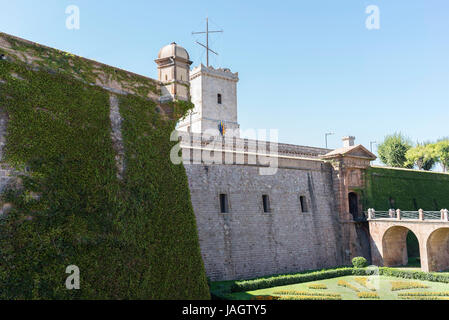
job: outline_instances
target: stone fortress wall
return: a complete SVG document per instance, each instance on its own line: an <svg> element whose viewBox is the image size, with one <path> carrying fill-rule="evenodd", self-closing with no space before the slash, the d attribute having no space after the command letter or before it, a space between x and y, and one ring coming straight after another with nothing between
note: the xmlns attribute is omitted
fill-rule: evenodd
<svg viewBox="0 0 449 320"><path fill-rule="evenodd" d="M334 266L343 264L344 248L340 233L336 202L334 196L331 166L318 159L319 154L327 153L325 149L277 144L280 152L269 157L277 157L278 171L273 175L261 175L259 169L266 161L266 153L258 153L254 147L258 141L250 140L239 141L231 148L221 149L216 145L205 149L203 140L202 150L215 150L216 159L236 159L239 154L244 154L244 163L219 164L207 163L203 160L193 159L193 150L191 140L200 141L199 135L182 134L182 139L184 165L188 176L192 202L196 216L202 253L207 273L211 280L226 280L248 278L279 273L288 273ZM226 194L228 203L228 212L221 212L220 201L220 194ZM269 212L264 212L263 195L269 196ZM257 154L255 163L250 164L248 152L252 150ZM301 196L306 203L301 206Z"/></svg>

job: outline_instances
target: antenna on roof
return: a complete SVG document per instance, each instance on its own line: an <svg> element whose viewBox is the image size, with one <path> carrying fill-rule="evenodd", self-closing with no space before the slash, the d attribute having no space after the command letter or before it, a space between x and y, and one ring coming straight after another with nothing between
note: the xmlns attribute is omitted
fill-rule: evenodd
<svg viewBox="0 0 449 320"><path fill-rule="evenodd" d="M206 45L203 44L197 41L196 42L200 45L206 49L207 57L207 67L209 67L209 51L215 54L216 55L218 55L218 53L209 48L209 34L212 33L221 33L225 32L222 30L210 31L209 28L209 20L210 19L206 18L206 31L198 32L192 32L192 35L197 34L206 34Z"/></svg>

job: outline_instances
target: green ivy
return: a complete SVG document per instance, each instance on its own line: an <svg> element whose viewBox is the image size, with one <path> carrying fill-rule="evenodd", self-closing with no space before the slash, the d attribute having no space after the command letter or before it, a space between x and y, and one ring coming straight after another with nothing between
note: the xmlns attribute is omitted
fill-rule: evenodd
<svg viewBox="0 0 449 320"><path fill-rule="evenodd" d="M53 74L44 69L32 71L23 63L0 60L0 103L0 108L8 115L7 138L3 161L23 172L17 174L17 184L21 187L7 189L2 195L2 201L13 204L13 210L0 220L0 299L209 299L209 295L184 166L174 166L169 159L170 150L175 142L170 142L169 137L176 124L175 118L168 120L157 112L154 102L135 96L120 96L120 111L124 119L122 130L126 152L126 169L123 181L118 179L109 118L109 92L79 80L64 72ZM81 274L81 290L70 291L65 288L66 268L69 264L79 266ZM192 106L187 103L173 103L176 115Z"/></svg>
<svg viewBox="0 0 449 320"><path fill-rule="evenodd" d="M0 53L13 58L17 61L20 60L27 60L26 55L31 56L34 60L31 64L38 67L43 70L74 76L82 81L90 84L94 84L101 73L108 81L115 81L119 83L127 90L132 90L135 94L146 98L151 93L158 95L162 94L161 93L156 81L151 79L89 60L70 53L27 42L0 32L0 37L4 38L10 44L11 48L15 53L10 52L0 48Z"/></svg>
<svg viewBox="0 0 449 320"><path fill-rule="evenodd" d="M391 209L390 198L394 200L394 209L398 208L402 210L413 210L422 209L427 211L438 210L445 208L449 208L449 178L449 174L411 170L394 169L375 167L370 167L365 172L366 189L362 196L363 200L364 208L373 208L379 211Z"/></svg>

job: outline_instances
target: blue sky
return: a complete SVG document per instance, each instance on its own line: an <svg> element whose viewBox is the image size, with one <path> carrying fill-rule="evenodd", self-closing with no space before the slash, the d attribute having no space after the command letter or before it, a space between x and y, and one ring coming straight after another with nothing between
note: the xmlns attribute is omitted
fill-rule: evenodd
<svg viewBox="0 0 449 320"><path fill-rule="evenodd" d="M341 145L341 136L356 135L357 142L369 147L369 141L381 141L385 135L399 130L415 141L433 140L449 135L448 125L449 105L449 0L363 0L339 1L332 0L284 1L194 1L189 1L45 0L0 0L0 31L8 33L151 77L156 79L156 66L154 61L160 47L174 41L185 47L196 65L205 60L204 51L194 43L198 38L190 33L203 29L206 15L211 18L211 27L224 29L226 33L212 37L211 46L221 54L217 57L211 57L211 64L216 67L228 67L239 74L239 119L242 129L256 128L279 129L279 138L281 142L324 147L324 133L330 131L336 134L329 138L329 147L335 148ZM80 30L68 30L65 26L67 5L79 5L81 17ZM367 15L364 11L368 5L377 5L380 10L380 30L369 30L364 26Z"/></svg>

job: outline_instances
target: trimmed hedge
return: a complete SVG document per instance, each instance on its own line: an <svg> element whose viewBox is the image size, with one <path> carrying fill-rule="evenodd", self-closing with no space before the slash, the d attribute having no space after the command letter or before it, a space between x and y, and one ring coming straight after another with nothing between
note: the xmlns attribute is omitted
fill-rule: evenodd
<svg viewBox="0 0 449 320"><path fill-rule="evenodd" d="M362 299L380 299L380 296L375 292L360 292L356 294L358 295L357 296Z"/></svg>
<svg viewBox="0 0 449 320"><path fill-rule="evenodd" d="M408 271L385 267L379 267L380 275L396 277L406 279L414 279L426 281L438 282L445 283L449 283L449 275L437 273L430 273L419 271Z"/></svg>
<svg viewBox="0 0 449 320"><path fill-rule="evenodd" d="M169 153L176 142L170 142L170 135L176 124L176 118L183 115L191 105L187 103L174 103L174 120L168 120L156 111L156 103L134 96L119 96L121 114L123 118L122 132L125 149L126 170L123 181L118 179L109 115L109 91L77 80L71 75L31 70L23 63L0 60L0 108L8 115L7 137L4 161L22 172L17 178L19 188L11 188L2 195L2 201L13 204L13 210L0 220L0 299L210 299L204 267L201 257L194 213L191 205L187 179L183 165L176 166L171 163ZM70 264L80 267L81 290L69 290L65 289L66 269Z"/></svg>
<svg viewBox="0 0 449 320"><path fill-rule="evenodd" d="M237 281L232 285L231 290L232 292L251 291L261 289L294 284L314 281L345 276L356 274L361 275L365 274L365 269L343 268L335 269L318 271L307 273L303 273L287 275L283 275L266 278L242 281Z"/></svg>
<svg viewBox="0 0 449 320"><path fill-rule="evenodd" d="M274 295L283 296L287 296L291 295L296 296L296 295L303 296L308 296L306 295L313 296L322 296L337 297L341 297L341 294L337 293L327 292L309 292L305 291L287 290L279 290L281 291L277 291L273 292Z"/></svg>
<svg viewBox="0 0 449 320"><path fill-rule="evenodd" d="M343 280L339 280L337 284L339 286L344 287L348 289L352 290L356 292L357 292L361 291L356 287L347 281Z"/></svg>
<svg viewBox="0 0 449 320"><path fill-rule="evenodd" d="M342 300L341 296L328 296L310 295L299 295L295 296L280 296L275 300L321 300L325 301L330 300Z"/></svg>

